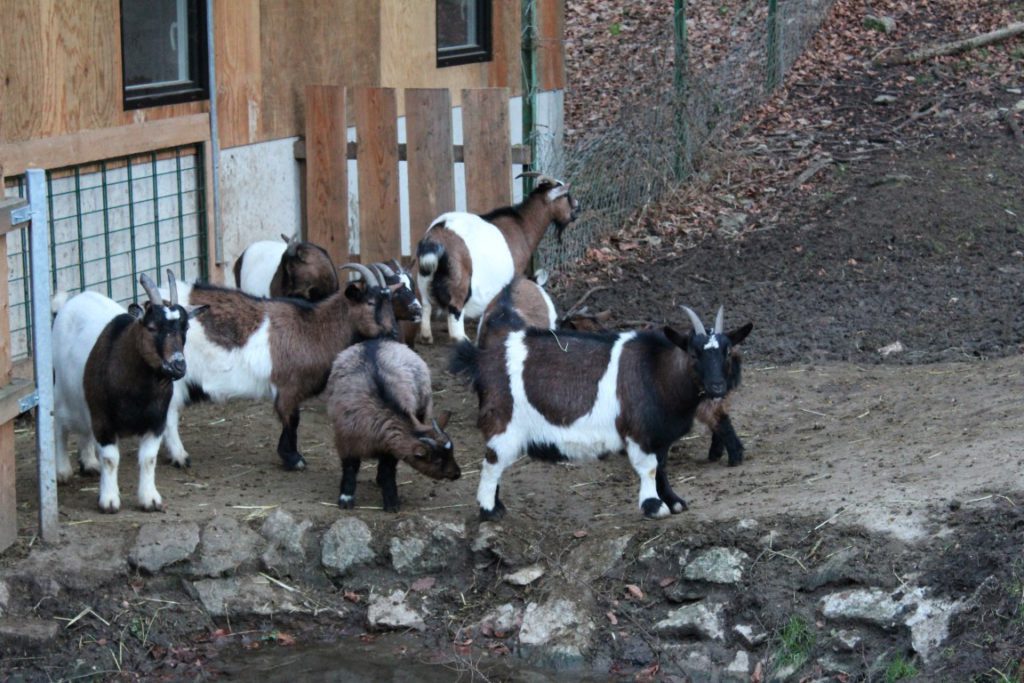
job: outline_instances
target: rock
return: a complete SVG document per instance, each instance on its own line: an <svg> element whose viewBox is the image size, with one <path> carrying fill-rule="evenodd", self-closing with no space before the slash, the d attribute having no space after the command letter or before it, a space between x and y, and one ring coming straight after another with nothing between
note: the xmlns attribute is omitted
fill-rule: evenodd
<svg viewBox="0 0 1024 683"><path fill-rule="evenodd" d="M574 549L566 561L564 567L565 575L580 583L590 583L603 576L609 572L621 558L632 537L632 533L611 540L603 541L593 540L582 543Z"/></svg>
<svg viewBox="0 0 1024 683"><path fill-rule="evenodd" d="M3 617L6 613L9 607L10 599L10 592L6 581L0 580L0 617Z"/></svg>
<svg viewBox="0 0 1024 683"><path fill-rule="evenodd" d="M749 648L755 648L767 640L767 633L760 629L749 625L740 624L736 624L733 629L734 633L738 636L740 642Z"/></svg>
<svg viewBox="0 0 1024 683"><path fill-rule="evenodd" d="M1024 98L1015 103L1014 108L1013 106L1013 111L1019 113L1024 111Z"/></svg>
<svg viewBox="0 0 1024 683"><path fill-rule="evenodd" d="M880 94L874 98L873 103L878 104L885 105L893 103L897 101L897 96L888 94Z"/></svg>
<svg viewBox="0 0 1024 683"><path fill-rule="evenodd" d="M722 605L716 604L709 607L704 603L694 603L669 612L666 618L654 625L654 632L658 634L678 637L683 636L695 636L706 639L721 640L725 637L721 624Z"/></svg>
<svg viewBox="0 0 1024 683"><path fill-rule="evenodd" d="M844 629L840 629L833 632L834 649L841 652L854 652L858 650L863 640L860 634L855 631Z"/></svg>
<svg viewBox="0 0 1024 683"><path fill-rule="evenodd" d="M684 571L684 575L687 579L704 581L722 584L729 584L739 582L742 578L743 572L742 565L751 558L742 551L735 548L714 548L699 555L687 565Z"/></svg>
<svg viewBox="0 0 1024 683"><path fill-rule="evenodd" d="M771 530L760 538L758 542L760 546L768 548L774 548L779 538L779 533L775 530Z"/></svg>
<svg viewBox="0 0 1024 683"><path fill-rule="evenodd" d="M451 567L453 562L462 555L465 536L465 525L460 523L444 522L426 517L406 520L397 525L395 530L398 535L391 538L390 551L393 566L396 571L402 574L411 575L433 572Z"/></svg>
<svg viewBox="0 0 1024 683"><path fill-rule="evenodd" d="M426 627L422 616L405 604L405 593L400 590L396 590L387 596L377 594L370 596L367 615L369 626L376 628L403 629L411 628L420 631L424 631Z"/></svg>
<svg viewBox="0 0 1024 683"><path fill-rule="evenodd" d="M594 625L586 611L577 604L567 599L554 599L542 604L532 603L527 605L519 632L519 644L530 650L533 661L557 668L577 667L581 665L586 651L589 647Z"/></svg>
<svg viewBox="0 0 1024 683"><path fill-rule="evenodd" d="M259 539L258 535L232 517L224 516L217 516L203 527L199 559L195 567L195 574L202 576L215 577L233 574L241 566L255 561L256 545Z"/></svg>
<svg viewBox="0 0 1024 683"><path fill-rule="evenodd" d="M44 651L58 636L58 625L56 621L43 619L7 617L0 620L0 640L3 644L5 657L15 651L24 653Z"/></svg>
<svg viewBox="0 0 1024 683"><path fill-rule="evenodd" d="M744 212L727 213L719 216L717 221L720 229L726 233L735 234L741 232L746 225L749 216Z"/></svg>
<svg viewBox="0 0 1024 683"><path fill-rule="evenodd" d="M749 654L744 650L739 650L730 664L726 667L725 671L728 676L737 680L749 681L750 667L750 661Z"/></svg>
<svg viewBox="0 0 1024 683"><path fill-rule="evenodd" d="M270 615L288 612L295 613L314 613L319 607L315 605L307 605L297 593L289 591L263 577L255 576L206 579L193 582L192 586L203 606L210 615L216 617L235 617L253 615Z"/></svg>
<svg viewBox="0 0 1024 683"><path fill-rule="evenodd" d="M477 627L480 633L488 637L503 638L510 634L520 627L523 616L520 610L510 603L505 603L485 615L479 622Z"/></svg>
<svg viewBox="0 0 1024 683"><path fill-rule="evenodd" d="M512 573L505 576L504 580L512 585L521 586L526 586L543 576L545 572L544 568L540 564L535 564Z"/></svg>
<svg viewBox="0 0 1024 683"><path fill-rule="evenodd" d="M864 17L863 24L866 28L882 32L888 34L895 33L897 25L895 19L889 16L877 16L868 14Z"/></svg>
<svg viewBox="0 0 1024 683"><path fill-rule="evenodd" d="M746 518L737 522L736 527L737 531L747 531L756 529L760 526L758 520L750 518Z"/></svg>
<svg viewBox="0 0 1024 683"><path fill-rule="evenodd" d="M299 524L290 513L276 507L268 516L260 529L260 534L267 540L267 545L260 559L264 568L280 576L303 574L307 566L305 559L307 551L308 533L313 523L305 519Z"/></svg>
<svg viewBox="0 0 1024 683"><path fill-rule="evenodd" d="M845 548L834 555L808 575L801 582L801 589L805 591L813 591L824 586L860 583L862 578L861 573L852 566L853 561L858 557L859 551L854 548Z"/></svg>
<svg viewBox="0 0 1024 683"><path fill-rule="evenodd" d="M840 592L824 597L820 604L822 614L826 619L859 621L890 629L903 625L910 630L912 647L927 664L930 657L948 636L949 619L961 608L962 603L926 598L926 589L919 587L903 594L898 600L881 589L865 589Z"/></svg>
<svg viewBox="0 0 1024 683"><path fill-rule="evenodd" d="M905 349L904 345L898 340L877 349L877 352L884 357L894 354L902 353Z"/></svg>
<svg viewBox="0 0 1024 683"><path fill-rule="evenodd" d="M140 528L135 544L128 556L129 564L142 571L152 574L171 565L188 559L196 549L199 543L199 526L191 522L172 522L170 523L147 523Z"/></svg>
<svg viewBox="0 0 1024 683"><path fill-rule="evenodd" d="M113 577L125 574L128 568L126 561L126 548L128 541L124 534L111 533L102 535L71 536L65 544L36 546L28 558L17 564L7 575L13 594L22 600L34 602L45 596L57 596L64 587L78 591L90 591L107 582ZM27 586L31 595L25 595L23 589L13 590L21 584Z"/></svg>
<svg viewBox="0 0 1024 683"><path fill-rule="evenodd" d="M706 598L708 593L706 584L693 584L686 582L678 582L668 587L664 592L665 596L668 601L676 604L697 602Z"/></svg>
<svg viewBox="0 0 1024 683"><path fill-rule="evenodd" d="M376 555L370 545L372 538L371 530L365 522L354 517L343 517L335 522L322 537L321 563L333 577L344 576L353 566L375 560Z"/></svg>

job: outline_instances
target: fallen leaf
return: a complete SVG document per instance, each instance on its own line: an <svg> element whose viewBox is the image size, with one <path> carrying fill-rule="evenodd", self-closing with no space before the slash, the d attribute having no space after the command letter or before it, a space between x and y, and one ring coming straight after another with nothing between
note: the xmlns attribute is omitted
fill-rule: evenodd
<svg viewBox="0 0 1024 683"><path fill-rule="evenodd" d="M616 625L618 624L618 620L616 616L613 612L610 611L605 614L612 625Z"/></svg>
<svg viewBox="0 0 1024 683"><path fill-rule="evenodd" d="M436 578L427 576L416 580L411 586L411 590L418 592L425 592L434 586L436 582Z"/></svg>
<svg viewBox="0 0 1024 683"><path fill-rule="evenodd" d="M630 595L634 598L641 601L644 597L644 593L636 584L627 584L626 589Z"/></svg>
<svg viewBox="0 0 1024 683"><path fill-rule="evenodd" d="M276 639L279 644L285 646L290 646L295 644L295 639L290 635L279 631L276 635Z"/></svg>
<svg viewBox="0 0 1024 683"><path fill-rule="evenodd" d="M357 593L349 591L344 591L343 598L347 601L354 603L359 603L361 599Z"/></svg>
<svg viewBox="0 0 1024 683"><path fill-rule="evenodd" d="M678 580L674 577L663 577L659 582L659 586L664 588L671 585Z"/></svg>
<svg viewBox="0 0 1024 683"><path fill-rule="evenodd" d="M589 532L585 530L577 530L573 532L573 536L576 538L583 538L587 536Z"/></svg>

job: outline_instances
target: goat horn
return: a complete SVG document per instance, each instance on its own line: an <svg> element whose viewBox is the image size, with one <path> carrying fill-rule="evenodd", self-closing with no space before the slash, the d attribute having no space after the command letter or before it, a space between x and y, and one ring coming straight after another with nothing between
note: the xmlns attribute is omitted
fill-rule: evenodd
<svg viewBox="0 0 1024 683"><path fill-rule="evenodd" d="M714 327L714 334L720 334L723 332L724 320L724 306L720 306L716 315Z"/></svg>
<svg viewBox="0 0 1024 683"><path fill-rule="evenodd" d="M690 319L694 332L699 335L707 335L706 331L703 324L700 319L694 311L686 306L680 306L687 314Z"/></svg>
<svg viewBox="0 0 1024 683"><path fill-rule="evenodd" d="M156 306L163 306L163 300L160 295L156 284L147 274L143 273L140 277L140 283L148 295L152 304Z"/></svg>
<svg viewBox="0 0 1024 683"><path fill-rule="evenodd" d="M395 277L395 272L386 264L382 262L373 263L373 267L380 271L387 278L391 278Z"/></svg>
<svg viewBox="0 0 1024 683"><path fill-rule="evenodd" d="M381 285L378 281L376 275L368 268L362 264L354 263L348 263L339 267L338 271L348 269L354 270L361 275L368 286L381 287Z"/></svg>
<svg viewBox="0 0 1024 683"><path fill-rule="evenodd" d="M168 279L169 297L171 305L174 306L178 305L178 296L175 277L173 271L168 268L166 272Z"/></svg>
<svg viewBox="0 0 1024 683"><path fill-rule="evenodd" d="M565 184L558 184L547 193L547 201L553 201L569 193L569 185Z"/></svg>
<svg viewBox="0 0 1024 683"><path fill-rule="evenodd" d="M370 265L370 267L374 272L380 282L379 287L388 287L387 279L383 271L380 267L381 264L375 263Z"/></svg>
<svg viewBox="0 0 1024 683"><path fill-rule="evenodd" d="M432 424L433 428L437 434L444 436L447 441L451 440L449 436L440 426L436 418L432 418Z"/></svg>
<svg viewBox="0 0 1024 683"><path fill-rule="evenodd" d="M543 173L536 171L524 171L514 177L517 179L527 177L544 177Z"/></svg>
<svg viewBox="0 0 1024 683"><path fill-rule="evenodd" d="M400 273L404 271L404 269L401 264L397 259L393 258L390 262L391 268L392 266L396 273Z"/></svg>

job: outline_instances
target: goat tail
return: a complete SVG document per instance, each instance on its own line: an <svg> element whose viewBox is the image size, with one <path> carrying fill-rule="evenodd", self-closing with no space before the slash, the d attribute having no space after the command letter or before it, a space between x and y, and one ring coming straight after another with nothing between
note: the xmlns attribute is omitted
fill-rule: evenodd
<svg viewBox="0 0 1024 683"><path fill-rule="evenodd" d="M475 384L479 371L479 359L480 349L467 340L463 340L454 347L450 363L449 370L452 374L460 375L470 380Z"/></svg>
<svg viewBox="0 0 1024 683"><path fill-rule="evenodd" d="M419 273L422 277L429 277L433 275L437 269L441 260L445 255L445 249L442 243L427 238L420 241L417 250L417 258Z"/></svg>
<svg viewBox="0 0 1024 683"><path fill-rule="evenodd" d="M57 314L70 298L70 295L67 291L59 290L53 296L51 300L51 314Z"/></svg>

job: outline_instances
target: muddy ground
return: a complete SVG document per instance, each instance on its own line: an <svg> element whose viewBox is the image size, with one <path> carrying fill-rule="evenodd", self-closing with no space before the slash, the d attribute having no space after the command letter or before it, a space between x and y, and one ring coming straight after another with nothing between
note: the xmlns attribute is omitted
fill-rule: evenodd
<svg viewBox="0 0 1024 683"><path fill-rule="evenodd" d="M553 293L565 305L593 287L591 306L611 309L620 322L685 325L676 305L685 303L710 317L716 305L725 305L727 326L752 320L755 329L745 346L745 381L732 411L748 457L739 469L706 461L707 435L698 430L671 452L671 473L691 509L664 521L643 521L635 508L636 478L622 457L612 457L590 468L523 462L504 475L501 494L511 513L503 525L526 559L557 559L581 541L598 548L626 532L635 535L634 559L649 541L657 548L735 545L757 559L744 578L729 617L761 624L772 638L754 654L769 663L786 624L799 615L818 632L817 654L828 652L828 631L807 599L806 577L838 551L855 547L861 555L838 584L898 590L912 580L951 598L974 598L973 607L954 618L946 646L926 663L916 659L903 634L871 629L850 673L830 673L808 663L799 675L837 680L885 680L887 663L906 657L922 680L1020 680L1024 650L1024 457L1024 152L1008 138L980 131L972 140L938 139L921 148L834 170L809 201L782 214L776 224L732 240L713 236L688 248L613 264L595 264L555 276ZM433 482L400 467L402 510L396 518L383 512L372 466L362 469L355 512L335 507L340 472L320 400L303 407L300 444L309 466L305 472L284 473L274 452L278 431L268 404L201 405L185 412L182 433L194 465L187 472L161 464L156 477L167 511L147 514L134 509L134 442L125 448L120 482L125 508L115 516L96 512L97 480L79 476L60 490L61 537L67 542L130 535L143 523L231 516L254 529L274 505L323 528L342 515L355 515L375 526L426 514L478 527L474 497L483 445L475 427L476 398L446 371L448 347L420 348L433 371L437 407L455 412L450 430L465 474L458 482ZM252 665L268 673L303 645L372 640L357 604L344 619L285 615L215 620L196 607L176 577L148 577L126 568L94 589L66 588L29 606L16 595L8 604L43 619L71 619L89 605L106 623L88 616L61 630L45 650L4 657L0 671L11 680L72 677L220 677L246 670L244 655L263 649ZM618 616L601 625L583 675L593 680L634 676L675 680L670 648L645 628L668 607L676 563L630 561L592 582L599 611ZM528 599L536 588L514 589L496 579L508 569L495 562L458 564L438 577L448 592L447 612L410 642L379 641L386 654L421 660L461 648L437 680L478 673L491 660L517 663L514 639L506 649L466 645L460 629L500 602ZM18 432L19 541L0 564L12 568L36 548L32 427L25 423ZM319 591L367 593L375 579L366 577ZM625 583L638 585L647 597L638 603L623 600ZM410 583L381 569L378 588ZM770 530L778 539L768 554L754 540ZM738 520L757 520L757 534L737 532ZM883 355L878 349L899 341L904 351ZM507 670L489 669L493 679L516 678Z"/></svg>

